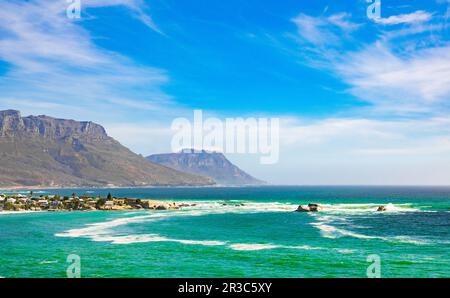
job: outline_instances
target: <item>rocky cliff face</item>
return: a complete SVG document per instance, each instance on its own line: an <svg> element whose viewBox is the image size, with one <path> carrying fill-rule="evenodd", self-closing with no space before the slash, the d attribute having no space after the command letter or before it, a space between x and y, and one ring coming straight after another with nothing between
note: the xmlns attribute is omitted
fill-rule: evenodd
<svg viewBox="0 0 450 298"><path fill-rule="evenodd" d="M21 117L20 112L13 110L8 110L6 111L0 111L0 136L5 137L15 137L27 135L52 139L60 139L70 137L83 137L100 140L108 138L105 129L101 126L92 122L79 122L72 120L57 119L45 116L35 116Z"/></svg>
<svg viewBox="0 0 450 298"><path fill-rule="evenodd" d="M244 185L261 185L266 183L249 175L234 165L221 153L202 151L197 151L190 149L185 149L179 153L165 154L160 154L148 156L147 159L155 163L183 172L210 177L219 184L224 185L233 185L237 186Z"/></svg>
<svg viewBox="0 0 450 298"><path fill-rule="evenodd" d="M213 183L211 179L179 172L150 162L141 156L134 153L109 136L103 127L91 122L80 122L72 120L57 119L46 116L34 116L22 117L17 110L0 111L0 186L63 186L67 187L86 186L139 186L162 185L209 185Z"/></svg>

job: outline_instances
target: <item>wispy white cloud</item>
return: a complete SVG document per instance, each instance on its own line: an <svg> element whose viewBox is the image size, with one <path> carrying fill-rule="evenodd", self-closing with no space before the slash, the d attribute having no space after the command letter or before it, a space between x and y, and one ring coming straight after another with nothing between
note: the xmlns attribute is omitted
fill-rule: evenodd
<svg viewBox="0 0 450 298"><path fill-rule="evenodd" d="M63 0L25 2L3 1L0 6L0 59L8 64L7 72L0 79L0 108L15 108L36 113L51 113L56 116L87 117L100 121L106 110L110 117L125 118L135 111L160 111L162 107L174 105L172 98L161 90L161 86L170 80L164 70L138 65L126 57L96 46L89 32L80 25L83 20L72 20L66 17L65 12L68 4ZM133 14L139 14L139 18L151 21L150 17L144 14L143 1L127 0L97 0L95 1L82 1L83 8L122 5L130 9ZM34 101L36 104L31 109L29 103ZM80 111L80 114L73 115L75 111Z"/></svg>
<svg viewBox="0 0 450 298"><path fill-rule="evenodd" d="M238 161L251 169L256 169L262 179L267 179L275 183L300 184L364 184L397 185L408 184L425 185L448 184L450 174L447 169L450 164L450 117L437 117L429 119L406 119L385 120L368 119L360 117L350 118L336 118L311 120L298 118L281 118L280 139L281 147L279 164L266 168L242 159Z"/></svg>
<svg viewBox="0 0 450 298"><path fill-rule="evenodd" d="M298 42L301 48L299 56L303 64L328 72L349 86L347 92L361 100L370 103L370 107L355 108L353 116L340 116L320 119L282 118L280 136L281 144L280 163L268 170L253 164L246 164L250 168L258 168L262 179L270 179L275 176L275 183L310 184L409 184L425 185L448 184L450 177L447 169L450 165L450 121L448 117L450 92L450 47L443 32L443 24L431 18L431 13L422 12L388 19L385 25L397 23L404 26L375 26L380 30L370 37L363 39L352 36L361 26L336 26L329 17L301 15L291 21L297 26ZM345 20L353 24L350 18Z"/></svg>
<svg viewBox="0 0 450 298"><path fill-rule="evenodd" d="M406 14L395 15L385 18L375 18L374 21L381 24L386 25L408 24L416 23L420 23L429 21L432 17L432 14L429 13L425 11L420 10L412 13Z"/></svg>
<svg viewBox="0 0 450 298"><path fill-rule="evenodd" d="M109 135L119 140L131 148L145 156L158 153L166 153L172 151L171 144L171 138L174 132L171 129L171 125L170 121L158 121L150 122L125 123L105 123Z"/></svg>
<svg viewBox="0 0 450 298"><path fill-rule="evenodd" d="M450 46L438 36L422 36L425 31L436 29L436 25L414 24L431 20L431 14L422 11L411 14L392 17L383 20L386 24L403 23L409 23L410 27L385 32L381 31L377 40L369 43L358 41L347 36L333 33L335 24L329 20L336 17L310 17L302 14L292 21L297 25L299 36L303 41L302 48L304 59L310 66L330 71L350 86L348 91L360 99L373 104L374 109L382 112L409 113L437 111L439 106L448 105L447 99L450 95ZM346 20L347 25L338 26L345 32L349 34L358 27L349 20Z"/></svg>
<svg viewBox="0 0 450 298"><path fill-rule="evenodd" d="M450 94L450 47L446 46L430 48L417 51L410 55L395 54L387 45L380 43L375 43L358 52L345 53L342 60L333 65L338 74L342 76L347 83L351 85L351 92L360 98L371 102L381 108L390 108L413 112L420 111L432 111L438 104L445 104Z"/></svg>
<svg viewBox="0 0 450 298"><path fill-rule="evenodd" d="M313 44L316 46L330 45L339 43L342 37L342 34L347 34L357 29L360 25L357 24L350 21L350 15L345 13L340 13L326 17L314 17L304 14L300 14L291 21L297 25L299 36L305 41Z"/></svg>
<svg viewBox="0 0 450 298"><path fill-rule="evenodd" d="M341 148L346 148L347 153L351 152L355 149L377 149L389 147L401 147L414 149L415 145L411 144L425 144L431 140L442 139L446 139L450 140L450 117L438 117L422 119L410 119L384 120L368 119L360 117L353 118L330 118L311 121L304 120L297 118L283 118L282 123L282 135L281 139L288 145L294 145L304 147L313 146L324 147L319 150L335 150L337 146L328 146L334 143L339 142Z"/></svg>
<svg viewBox="0 0 450 298"><path fill-rule="evenodd" d="M84 8L95 7L123 6L131 10L134 17L135 17L151 29L158 33L163 34L159 27L155 24L151 16L144 11L148 8L144 0L89 0L85 1L82 1L82 5Z"/></svg>

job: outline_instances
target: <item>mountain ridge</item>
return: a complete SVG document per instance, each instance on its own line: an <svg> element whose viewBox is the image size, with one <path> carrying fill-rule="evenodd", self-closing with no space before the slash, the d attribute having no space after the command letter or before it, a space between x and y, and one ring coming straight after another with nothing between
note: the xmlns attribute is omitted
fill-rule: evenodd
<svg viewBox="0 0 450 298"><path fill-rule="evenodd" d="M199 176L184 173L159 165L152 163L141 156L133 152L108 135L105 129L100 125L90 121L79 121L53 118L46 115L22 117L19 111L13 110L0 111L0 186L8 187L23 186L73 187L92 186L98 187L105 186L133 187L140 186L202 186L215 184L211 179Z"/></svg>
<svg viewBox="0 0 450 298"><path fill-rule="evenodd" d="M262 185L266 184L265 182L257 179L245 172L235 165L230 162L222 153L218 152L201 150L188 149L184 149L177 153L156 154L148 156L147 159L155 163L169 167L173 169L187 173L200 175L209 177L217 183L222 185L233 186L258 185Z"/></svg>

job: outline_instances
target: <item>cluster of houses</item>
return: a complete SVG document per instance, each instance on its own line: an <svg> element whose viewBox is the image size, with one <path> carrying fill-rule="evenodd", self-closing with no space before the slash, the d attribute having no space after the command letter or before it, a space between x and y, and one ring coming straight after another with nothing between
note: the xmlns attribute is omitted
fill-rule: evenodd
<svg viewBox="0 0 450 298"><path fill-rule="evenodd" d="M29 195L18 194L8 195L0 194L0 211L70 211L109 210L119 210L142 209L148 209L165 210L178 209L181 207L175 203L167 203L155 201L149 201L137 199L119 198L114 198L110 195L106 198L79 197L74 194L70 197L62 197L57 195L37 196L33 196L31 192Z"/></svg>
<svg viewBox="0 0 450 298"><path fill-rule="evenodd" d="M131 205L126 204L125 199L108 199L85 197L71 196L73 197L62 197L54 195L42 196L37 196L18 194L12 195L0 195L0 210L9 211L39 211L46 210L50 211L67 210L69 211L74 210L84 210L133 209Z"/></svg>

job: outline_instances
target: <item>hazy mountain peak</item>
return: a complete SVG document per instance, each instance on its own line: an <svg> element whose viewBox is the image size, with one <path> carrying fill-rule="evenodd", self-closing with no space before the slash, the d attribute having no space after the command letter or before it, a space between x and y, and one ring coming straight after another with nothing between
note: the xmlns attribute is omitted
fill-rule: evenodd
<svg viewBox="0 0 450 298"><path fill-rule="evenodd" d="M159 154L148 156L147 159L153 162L182 172L210 177L219 184L226 185L258 185L265 184L265 182L258 180L240 169L228 160L223 153L217 152L209 152L205 150L184 149L177 153Z"/></svg>

